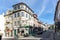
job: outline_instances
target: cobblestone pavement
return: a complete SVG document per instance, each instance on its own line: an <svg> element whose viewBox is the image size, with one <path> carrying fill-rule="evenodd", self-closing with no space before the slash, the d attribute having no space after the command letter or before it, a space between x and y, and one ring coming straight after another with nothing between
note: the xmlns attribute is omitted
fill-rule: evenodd
<svg viewBox="0 0 60 40"><path fill-rule="evenodd" d="M42 39L43 40L53 40L54 34L53 30L49 30L45 32L40 36Z"/></svg>
<svg viewBox="0 0 60 40"><path fill-rule="evenodd" d="M60 33L58 32L56 32L55 36L55 40L60 40Z"/></svg>
<svg viewBox="0 0 60 40"><path fill-rule="evenodd" d="M60 40L60 33L58 32L54 32L53 30L49 30L45 32L41 35L42 40Z"/></svg>

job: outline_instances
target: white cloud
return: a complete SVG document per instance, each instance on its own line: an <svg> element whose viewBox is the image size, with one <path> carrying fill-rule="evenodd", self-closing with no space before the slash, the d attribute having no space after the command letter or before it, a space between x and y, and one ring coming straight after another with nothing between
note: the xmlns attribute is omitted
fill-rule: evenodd
<svg viewBox="0 0 60 40"><path fill-rule="evenodd" d="M48 20L44 18L40 18L43 20L43 23L48 23L52 21L49 19Z"/></svg>
<svg viewBox="0 0 60 40"><path fill-rule="evenodd" d="M32 6L38 1L36 0L18 0L18 1L26 3L29 5L33 5Z"/></svg>
<svg viewBox="0 0 60 40"><path fill-rule="evenodd" d="M46 11L46 13L52 13L53 11L53 9Z"/></svg>
<svg viewBox="0 0 60 40"><path fill-rule="evenodd" d="M40 14L41 16L43 12L44 12L47 5L49 1L50 0L44 0L42 6L41 10L39 10L38 14L39 12L38 17L39 19Z"/></svg>
<svg viewBox="0 0 60 40"><path fill-rule="evenodd" d="M40 13L38 15L38 19L39 17L43 12L45 9L44 5L41 10L42 11L37 12Z"/></svg>
<svg viewBox="0 0 60 40"><path fill-rule="evenodd" d="M51 4L52 2L51 6L52 4L52 8L49 9L45 12L49 13L53 12L53 9L54 11L58 0L52 0Z"/></svg>

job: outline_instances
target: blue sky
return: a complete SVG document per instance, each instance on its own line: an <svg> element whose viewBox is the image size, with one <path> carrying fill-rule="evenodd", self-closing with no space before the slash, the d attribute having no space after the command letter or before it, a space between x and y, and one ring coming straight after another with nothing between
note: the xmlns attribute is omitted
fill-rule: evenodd
<svg viewBox="0 0 60 40"><path fill-rule="evenodd" d="M12 9L12 5L22 2L26 3L34 12L34 13L38 15L38 19L44 23L53 24L54 22L54 16L56 5L58 0L0 0L0 16L4 11L5 13L8 9Z"/></svg>

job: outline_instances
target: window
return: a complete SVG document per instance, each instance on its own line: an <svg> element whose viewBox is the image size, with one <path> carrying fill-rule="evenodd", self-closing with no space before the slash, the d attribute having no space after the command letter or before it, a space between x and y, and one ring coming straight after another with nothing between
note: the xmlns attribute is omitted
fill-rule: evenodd
<svg viewBox="0 0 60 40"><path fill-rule="evenodd" d="M17 16L19 17L20 16L19 12Z"/></svg>
<svg viewBox="0 0 60 40"><path fill-rule="evenodd" d="M28 11L28 9L29 8L25 7L25 10Z"/></svg>
<svg viewBox="0 0 60 40"><path fill-rule="evenodd" d="M18 7L14 6L14 10L18 9L16 8Z"/></svg>
<svg viewBox="0 0 60 40"><path fill-rule="evenodd" d="M29 9L26 10L29 12Z"/></svg>
<svg viewBox="0 0 60 40"><path fill-rule="evenodd" d="M29 15L29 18L31 18L31 15Z"/></svg>
<svg viewBox="0 0 60 40"><path fill-rule="evenodd" d="M21 12L22 16L24 16L24 14L25 13Z"/></svg>
<svg viewBox="0 0 60 40"><path fill-rule="evenodd" d="M29 18L30 20L30 16L29 14Z"/></svg>
<svg viewBox="0 0 60 40"><path fill-rule="evenodd" d="M19 26L20 22L20 21L17 21Z"/></svg>
<svg viewBox="0 0 60 40"><path fill-rule="evenodd" d="M18 29L18 33L20 33L19 27Z"/></svg>
<svg viewBox="0 0 60 40"><path fill-rule="evenodd" d="M26 10L27 10L26 6L25 9Z"/></svg>
<svg viewBox="0 0 60 40"><path fill-rule="evenodd" d="M20 5L18 5L18 9L20 9Z"/></svg>
<svg viewBox="0 0 60 40"><path fill-rule="evenodd" d="M14 35L16 35L16 29L14 29Z"/></svg>
<svg viewBox="0 0 60 40"><path fill-rule="evenodd" d="M35 23L34 26L35 28Z"/></svg>
<svg viewBox="0 0 60 40"><path fill-rule="evenodd" d="M16 12L14 15L15 19L16 17Z"/></svg>
<svg viewBox="0 0 60 40"><path fill-rule="evenodd" d="M26 15L26 19L28 17L27 13Z"/></svg>
<svg viewBox="0 0 60 40"><path fill-rule="evenodd" d="M29 12L30 14L30 9Z"/></svg>
<svg viewBox="0 0 60 40"><path fill-rule="evenodd" d="M16 25L16 20L14 23L15 27Z"/></svg>
<svg viewBox="0 0 60 40"><path fill-rule="evenodd" d="M29 15L28 13L28 17L29 19Z"/></svg>
<svg viewBox="0 0 60 40"><path fill-rule="evenodd" d="M24 33L24 30L22 30L21 33Z"/></svg>
<svg viewBox="0 0 60 40"><path fill-rule="evenodd" d="M60 20L60 10L58 13L58 20Z"/></svg>
<svg viewBox="0 0 60 40"><path fill-rule="evenodd" d="M22 4L20 8L23 9L24 7Z"/></svg>

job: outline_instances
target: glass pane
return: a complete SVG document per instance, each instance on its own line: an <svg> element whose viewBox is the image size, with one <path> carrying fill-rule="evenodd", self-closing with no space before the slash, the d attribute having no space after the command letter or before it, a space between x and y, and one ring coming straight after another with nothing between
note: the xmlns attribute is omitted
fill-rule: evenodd
<svg viewBox="0 0 60 40"><path fill-rule="evenodd" d="M18 18L20 16L19 12L18 14Z"/></svg>
<svg viewBox="0 0 60 40"><path fill-rule="evenodd" d="M16 35L16 30L14 30L14 35Z"/></svg>
<svg viewBox="0 0 60 40"><path fill-rule="evenodd" d="M16 13L15 12L14 17L16 17Z"/></svg>

